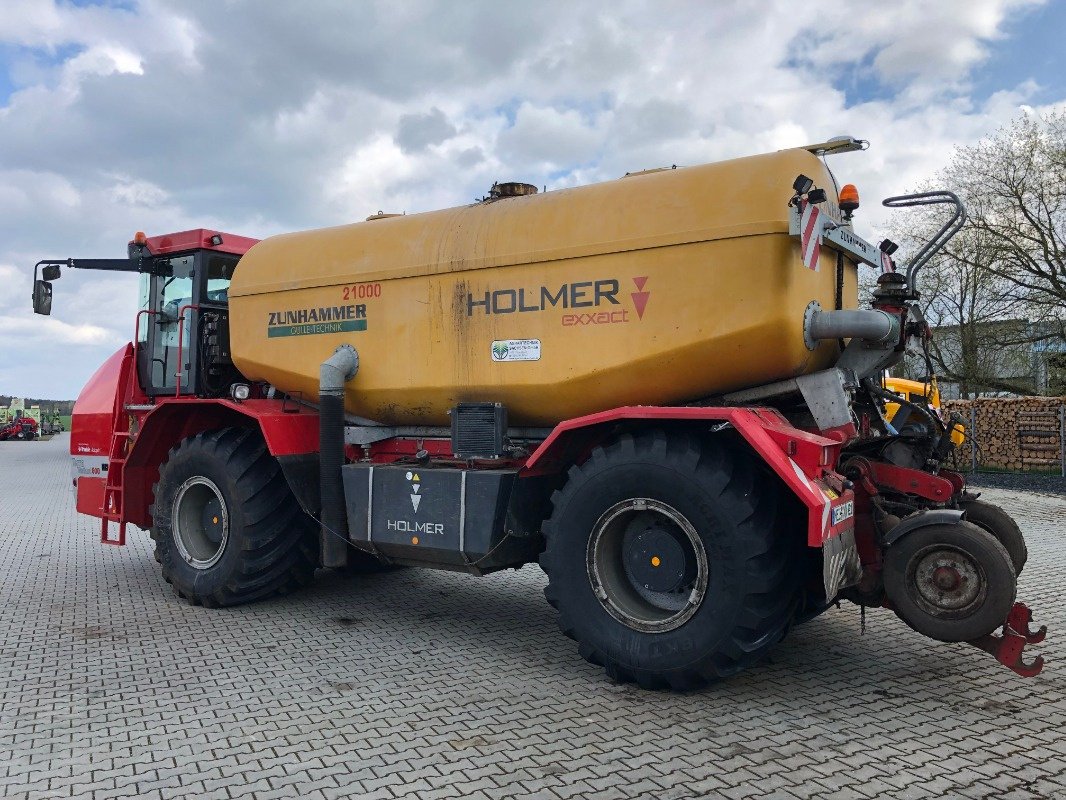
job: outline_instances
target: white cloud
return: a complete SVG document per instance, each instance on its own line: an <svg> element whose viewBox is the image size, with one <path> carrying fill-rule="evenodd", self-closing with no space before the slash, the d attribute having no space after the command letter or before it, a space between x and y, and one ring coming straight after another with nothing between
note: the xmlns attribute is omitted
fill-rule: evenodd
<svg viewBox="0 0 1066 800"><path fill-rule="evenodd" d="M588 119L575 110L561 110L524 103L518 108L513 126L502 132L497 141L501 156L506 159L534 161L542 171L553 171L569 165L574 166L582 164L592 159L603 140L603 134L599 127L597 119Z"/></svg>
<svg viewBox="0 0 1066 800"><path fill-rule="evenodd" d="M531 4L410 2L333 3L326 7L232 0L146 0L131 10L36 0L8 0L0 5L0 43L8 45L16 90L0 107L0 281L0 323L5 340L36 332L33 362L18 362L0 344L0 390L69 396L132 329L137 288L134 276L66 273L56 286L53 318L32 320L27 309L31 265L41 257L122 255L132 231L162 232L205 226L256 236L362 219L375 211L417 211L469 202L497 180L520 180L557 187L603 180L652 166L699 163L852 134L872 140L871 151L835 158L832 167L864 193L858 225L875 232L887 219L875 200L913 187L947 162L953 145L971 143L1035 103L1040 83L1062 78L1040 74L985 97L973 95L973 76L995 46L1025 47L1004 39L1007 21L1027 12L1033 0L909 0L836 14L804 14L791 2L573 4L559 0Z"/></svg>
<svg viewBox="0 0 1066 800"><path fill-rule="evenodd" d="M130 176L120 175L114 177L114 181L109 190L110 198L116 203L130 207L156 208L166 202L170 194L163 188L145 180L139 180Z"/></svg>
<svg viewBox="0 0 1066 800"><path fill-rule="evenodd" d="M813 57L845 65L872 60L872 67L881 79L896 82L914 80L924 85L941 85L960 80L987 55L988 43L1002 37L1001 28L1010 17L1040 4L1043 0L973 0L933 3L926 0L903 0L889 4L880 4L875 13L820 15L817 26L819 45Z"/></svg>
<svg viewBox="0 0 1066 800"><path fill-rule="evenodd" d="M25 317L14 317L0 316L0 336L4 337L5 347L18 347L25 344L42 343L65 345L118 345L123 340L113 332L99 326L88 324L73 325L57 319L33 319Z"/></svg>

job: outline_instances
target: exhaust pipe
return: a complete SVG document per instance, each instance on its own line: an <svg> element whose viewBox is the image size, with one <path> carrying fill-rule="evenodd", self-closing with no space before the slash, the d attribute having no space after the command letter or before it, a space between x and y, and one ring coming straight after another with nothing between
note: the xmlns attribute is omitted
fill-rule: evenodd
<svg viewBox="0 0 1066 800"><path fill-rule="evenodd" d="M352 346L345 344L338 347L330 358L320 365L319 404L320 509L320 553L322 566L328 568L344 567L347 563L348 549L348 529L341 468L344 463L344 385L356 375L359 365L358 353Z"/></svg>

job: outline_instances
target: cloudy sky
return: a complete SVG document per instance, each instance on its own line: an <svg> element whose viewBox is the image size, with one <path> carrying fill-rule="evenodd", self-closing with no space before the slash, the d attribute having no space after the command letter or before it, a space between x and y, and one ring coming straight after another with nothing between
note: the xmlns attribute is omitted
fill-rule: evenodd
<svg viewBox="0 0 1066 800"><path fill-rule="evenodd" d="M0 393L72 399L99 362L132 336L137 278L68 271L57 285L52 318L34 317L28 309L32 266L40 257L121 257L135 229L155 234L205 226L254 237L363 219L378 210L416 212L470 202L499 178L559 187L610 179L629 171L667 164L691 164L816 142L844 132L872 141L869 152L839 156L834 166L841 178L857 183L867 201L858 226L872 237L888 223L873 200L909 189L948 162L954 145L972 143L1026 110L1040 111L1066 103L1066 2L1059 0L921 0L837 6L788 2L460 2L309 0L297 3L244 0L0 0Z"/></svg>

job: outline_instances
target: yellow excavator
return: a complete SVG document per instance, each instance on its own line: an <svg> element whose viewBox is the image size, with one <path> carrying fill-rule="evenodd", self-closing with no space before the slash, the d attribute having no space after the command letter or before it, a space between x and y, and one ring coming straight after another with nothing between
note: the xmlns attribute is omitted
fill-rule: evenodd
<svg viewBox="0 0 1066 800"><path fill-rule="evenodd" d="M887 391L899 395L909 402L925 404L935 410L937 414L941 416L941 401L939 389L935 377L927 382L895 377L887 377L882 384ZM965 428L961 423L955 423L950 432L950 438L955 447L959 447L966 441ZM886 404L886 417L891 424L900 412L901 404L889 400Z"/></svg>

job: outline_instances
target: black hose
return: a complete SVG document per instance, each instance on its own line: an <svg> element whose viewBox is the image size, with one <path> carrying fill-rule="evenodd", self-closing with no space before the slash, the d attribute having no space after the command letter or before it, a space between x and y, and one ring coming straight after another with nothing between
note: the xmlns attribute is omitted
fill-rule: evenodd
<svg viewBox="0 0 1066 800"><path fill-rule="evenodd" d="M843 295L844 273L844 259L843 252L837 252L836 275L835 298L835 310L843 310ZM841 354L845 350L846 344L844 338L838 338L838 347Z"/></svg>
<svg viewBox="0 0 1066 800"><path fill-rule="evenodd" d="M924 417L931 425L930 431L939 432L942 437L946 431L943 423L938 417L919 405L908 400L879 386L872 378L867 378L863 382L869 392L890 401L909 408L916 412L920 416Z"/></svg>
<svg viewBox="0 0 1066 800"><path fill-rule="evenodd" d="M344 539L330 534L320 537L322 566L327 567L343 566L346 561L348 529L341 468L344 463L344 408L343 395L322 395L320 399L319 412L320 435L319 440L321 521L324 529L342 534Z"/></svg>
<svg viewBox="0 0 1066 800"><path fill-rule="evenodd" d="M358 368L358 356L353 348L342 344L320 368L319 405L319 421L320 515L321 529L319 541L322 567L329 568L346 566L349 534L344 493L342 468L345 461L344 422L344 383L354 377Z"/></svg>

